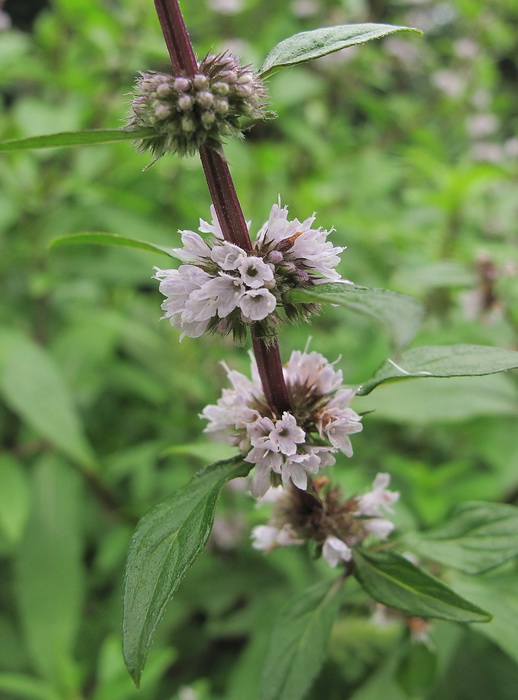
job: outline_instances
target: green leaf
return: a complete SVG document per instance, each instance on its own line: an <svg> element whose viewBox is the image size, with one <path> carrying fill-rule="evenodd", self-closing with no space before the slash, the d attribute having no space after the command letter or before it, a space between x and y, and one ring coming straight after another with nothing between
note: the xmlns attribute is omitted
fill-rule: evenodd
<svg viewBox="0 0 518 700"><path fill-rule="evenodd" d="M48 247L53 248L64 245L77 244L93 244L125 247L137 249L155 253L178 259L173 248L161 246L156 244L120 235L100 232L82 232L76 234L60 236L51 240Z"/></svg>
<svg viewBox="0 0 518 700"><path fill-rule="evenodd" d="M327 644L341 601L340 594L343 582L341 578L334 581L331 586L328 581L314 586L299 596L288 601L281 611L273 632L266 658L261 681L260 700L299 700L304 697L318 673L325 658Z"/></svg>
<svg viewBox="0 0 518 700"><path fill-rule="evenodd" d="M139 522L130 547L126 568L124 602L123 647L126 666L138 686L154 633L167 604L189 568L202 550L210 534L217 499L222 486L230 479L247 474L251 465L244 465L241 456L229 460L217 462L203 470L189 483L173 495L150 510Z"/></svg>
<svg viewBox="0 0 518 700"><path fill-rule="evenodd" d="M306 62L355 45L362 44L374 39L378 39L400 31L409 31L421 34L419 30L409 27L384 24L365 23L333 26L298 33L280 42L267 55L260 69L261 77L277 68Z"/></svg>
<svg viewBox="0 0 518 700"><path fill-rule="evenodd" d="M518 508L510 505L484 502L472 502L461 505L454 511L451 518L441 526L427 532L419 533L409 533L403 537L404 544L421 556L426 557L470 574L478 574L493 568L518 555Z"/></svg>
<svg viewBox="0 0 518 700"><path fill-rule="evenodd" d="M0 459L0 531L10 543L15 544L19 541L29 512L30 499L29 488L26 473L21 463L17 461L8 454L1 454Z"/></svg>
<svg viewBox="0 0 518 700"><path fill-rule="evenodd" d="M365 395L371 392L375 387L384 382L412 378L470 376L478 376L496 373L518 368L518 352L497 347L459 344L442 346L423 346L410 349L397 358L397 362L389 359L384 363L374 376L362 385L357 392L361 395Z"/></svg>
<svg viewBox="0 0 518 700"><path fill-rule="evenodd" d="M15 565L15 588L20 616L25 635L26 644L34 664L40 673L59 687L68 688L67 697L74 697L73 686L78 680L74 673L73 653L79 627L81 623L84 580L80 531L80 507L82 500L82 484L78 475L67 465L54 456L47 456L38 463L33 473L33 499L31 513Z"/></svg>
<svg viewBox="0 0 518 700"><path fill-rule="evenodd" d="M437 654L435 650L430 648L425 643L418 643L407 640L406 647L400 659L396 672L397 681L404 690L408 698L417 698L425 696L429 688L433 685L437 672Z"/></svg>
<svg viewBox="0 0 518 700"><path fill-rule="evenodd" d="M514 573L505 577L493 575L476 577L459 575L450 581L452 586L461 596L467 596L478 604L489 610L492 615L492 620L487 624L477 627L477 631L493 641L518 664L518 580L516 574Z"/></svg>
<svg viewBox="0 0 518 700"><path fill-rule="evenodd" d="M443 424L470 420L474 418L489 416L518 416L518 393L512 381L501 373L489 376L469 377L453 377L446 381L434 378L409 382L398 382L383 385L380 390L365 397L359 396L355 402L355 410L362 412L372 411L370 419L391 421L404 425L417 425L421 426L437 423Z"/></svg>
<svg viewBox="0 0 518 700"><path fill-rule="evenodd" d="M178 454L191 456L206 462L209 455L211 459L222 460L231 459L235 454L236 448L225 443L211 442L201 442L189 444L179 445L174 445L164 449L160 454L160 457L164 457Z"/></svg>
<svg viewBox="0 0 518 700"><path fill-rule="evenodd" d="M61 695L43 680L27 675L15 673L0 673L0 693L6 693L5 697L14 698L20 698L20 700L62 700L63 696Z"/></svg>
<svg viewBox="0 0 518 700"><path fill-rule="evenodd" d="M399 350L410 342L421 324L424 314L424 309L418 301L409 296L388 290L362 287L350 284L338 283L325 283L308 288L293 290L286 295L287 300L293 302L311 302L336 304L374 319L378 323L387 331L394 347Z"/></svg>
<svg viewBox="0 0 518 700"><path fill-rule="evenodd" d="M74 460L91 468L95 462L92 450L85 437L69 391L55 362L47 352L28 337L16 331L0 331L0 390L6 403L40 434L44 439L48 440Z"/></svg>
<svg viewBox="0 0 518 700"><path fill-rule="evenodd" d="M95 145L120 141L131 141L139 139L144 139L148 136L152 136L155 131L151 128L143 128L133 131L121 129L72 131L31 137L0 142L0 151L9 151L46 148L79 146L84 145Z"/></svg>
<svg viewBox="0 0 518 700"><path fill-rule="evenodd" d="M392 551L369 552L357 549L353 553L355 565L355 576L367 592L376 600L386 605L403 611L414 616L439 618L459 622L486 622L492 618L490 614L457 595L443 583L423 571L406 559Z"/></svg>

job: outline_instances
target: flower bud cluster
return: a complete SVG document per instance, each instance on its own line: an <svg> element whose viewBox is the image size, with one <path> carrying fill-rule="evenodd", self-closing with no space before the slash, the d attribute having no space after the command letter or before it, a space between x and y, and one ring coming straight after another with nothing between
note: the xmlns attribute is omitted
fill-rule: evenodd
<svg viewBox="0 0 518 700"><path fill-rule="evenodd" d="M307 287L327 281L337 281L341 278L334 268L340 260L339 255L344 249L327 241L328 231L312 228L315 217L310 217L302 222L296 219L288 221L288 208L275 204L272 208L268 221L262 226L249 253L224 239L214 211L211 225L201 219L199 231L211 235L205 238L192 231L181 231L183 248L175 249L175 254L185 263L177 269L156 269L154 277L160 280L160 291L166 298L162 305L165 315L175 327L182 331L182 337L198 337L206 331L232 334L239 342L245 337L247 325L254 324L257 335L265 337L272 335L279 320L276 308L283 305L289 319L310 315L319 309L315 304L290 304L285 301L285 294L292 289Z"/></svg>
<svg viewBox="0 0 518 700"><path fill-rule="evenodd" d="M342 373L317 352L303 353L295 350L283 370L292 408L280 415L266 402L254 360L252 363L252 379L226 368L233 389L225 389L217 404L207 406L200 416L210 421L205 431L229 442L245 453L245 460L255 465L251 486L252 496L262 497L273 484L290 483L300 489L306 489L309 475L317 474L322 468L335 462L334 454L341 450L346 456L353 456L349 435L362 430L361 417L350 408L349 404L355 394L355 390L342 387Z"/></svg>
<svg viewBox="0 0 518 700"><path fill-rule="evenodd" d="M313 493L296 489L287 490L280 487L272 488L262 500L275 503L273 518L268 524L255 527L252 532L253 548L267 552L277 547L303 544L307 541L313 541L324 558L330 566L336 567L338 563L351 561L352 549L370 534L383 540L387 538L394 528L393 523L385 517L385 511L392 512L391 506L399 499L399 493L387 490L391 479L387 473L379 473L374 481L372 490L362 495L344 500L338 487L329 487L328 480L320 476L312 482Z"/></svg>
<svg viewBox="0 0 518 700"><path fill-rule="evenodd" d="M144 151L150 149L158 159L169 150L182 155L194 154L202 145L215 149L220 148L226 137L234 135L241 136L240 118L266 118L273 115L265 110L267 94L264 84L254 72L247 67L242 67L232 55L226 53L218 55L209 55L199 63L197 73L192 77L170 75L162 73L142 73L137 80L130 113L126 123L126 129L138 129L144 127L153 127L153 135L136 142L137 149Z"/></svg>

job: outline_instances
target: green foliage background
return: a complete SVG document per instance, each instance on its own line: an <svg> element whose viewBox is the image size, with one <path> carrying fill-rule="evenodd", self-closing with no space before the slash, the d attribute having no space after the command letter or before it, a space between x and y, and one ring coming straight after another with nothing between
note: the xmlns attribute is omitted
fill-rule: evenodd
<svg viewBox="0 0 518 700"><path fill-rule="evenodd" d="M219 445L200 445L200 409L216 400L225 381L219 360L246 371L248 356L225 338L178 339L178 332L159 320L161 299L151 269L165 260L146 252L83 246L46 249L52 238L82 231L107 231L170 246L179 243L177 229L196 228L198 217L207 218L210 201L198 159L165 158L143 173L149 160L125 143L88 148L4 154L0 159L0 263L3 291L0 308L0 428L3 446L0 458L0 695L6 699L187 700L256 699L260 668L274 621L286 599L331 575L324 564L309 562L305 552L277 551L265 558L250 549L249 530L267 517L239 487L228 488L221 499L212 541L169 606L138 692L131 684L119 652L123 561L136 520L154 504L182 486L200 466L230 454ZM517 241L518 138L516 104L518 4L507 0L410 3L356 0L272 3L244 0L237 14L216 12L217 4L193 0L182 7L198 55L227 46L257 67L273 44L296 32L332 24L372 21L417 26L426 36L400 35L278 73L268 81L277 120L254 126L244 142L230 142L226 151L246 216L259 228L279 194L300 220L317 211L320 226L337 228L332 241L349 247L342 257L341 273L358 284L410 293L426 305L427 318L417 344L471 343L516 348L518 326ZM396 519L405 527L437 525L458 502L474 500L518 501L518 382L516 374L396 383L357 401L356 410L375 409L354 441L355 457L338 462L333 475L350 494L367 486L378 471L389 471L402 496ZM152 0L55 0L35 18L31 31L0 31L1 140L72 129L118 127L127 109L127 98L137 71L170 69ZM364 597L353 587L334 630L328 660L310 698L369 700L376 698L514 699L518 682L518 575L510 563L496 584L488 573L485 588L462 578L448 583L482 607L491 585L508 625L465 628L435 622L430 636L437 655L435 668L410 645L402 621L376 627ZM313 323L311 348L339 361L348 384L368 379L389 353L386 337L375 325L342 309L328 309ZM283 357L306 344L307 327L284 328L280 340Z"/></svg>

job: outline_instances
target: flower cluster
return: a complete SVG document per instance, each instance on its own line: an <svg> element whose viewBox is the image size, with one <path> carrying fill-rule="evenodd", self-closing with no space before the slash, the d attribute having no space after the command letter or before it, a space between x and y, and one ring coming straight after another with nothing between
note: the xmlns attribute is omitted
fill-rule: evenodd
<svg viewBox="0 0 518 700"><path fill-rule="evenodd" d="M338 563L351 561L352 549L370 534L385 540L394 528L393 523L385 517L385 511L392 512L391 506L399 499L399 493L388 490L390 479L389 474L381 473L375 477L372 490L362 495L344 501L338 488L330 488L327 479L320 477L312 482L313 492L307 492L296 489L286 490L281 487L269 490L263 500L275 503L274 517L268 524L255 527L252 532L253 548L267 552L281 546L301 545L306 541L313 541L324 558L332 567L336 567Z"/></svg>
<svg viewBox="0 0 518 700"><path fill-rule="evenodd" d="M286 293L295 288L306 287L326 281L337 281L341 279L335 269L343 248L334 246L327 239L329 231L312 228L315 216L311 216L301 223L298 219L288 220L288 208L274 203L268 220L260 229L249 253L224 239L214 209L212 223L200 221L199 232L212 235L205 238L192 231L181 231L183 247L175 250L175 254L185 263L177 269L156 269L155 278L160 280L160 291L167 297L161 306L172 325L182 331L182 336L198 337L206 331L232 333L237 340L244 338L247 324L260 323L259 335L267 337L273 333L278 319L276 307L282 304L289 318L306 317L319 308L314 304L291 304L285 300Z"/></svg>
<svg viewBox="0 0 518 700"><path fill-rule="evenodd" d="M203 145L219 150L225 137L233 135L241 136L240 118L245 117L256 119L271 116L265 109L266 93L264 84L253 71L246 67L242 67L232 55L226 53L218 55L209 55L199 63L198 72L193 77L175 76L162 73L142 73L137 80L130 113L125 128L132 130L150 126L153 130L152 134L135 143L139 150L151 150L158 159L169 150L182 155L193 154Z"/></svg>
<svg viewBox="0 0 518 700"><path fill-rule="evenodd" d="M279 415L266 402L254 361L252 364L252 379L226 368L233 389L225 389L217 404L207 406L201 416L210 422L205 430L225 439L246 453L245 460L255 465L251 489L253 497L262 497L272 485L290 482L300 489L306 489L309 475L315 475L324 467L334 463L334 454L339 450L348 456L353 456L349 435L362 430L361 417L350 408L349 404L355 394L355 390L342 387L342 373L317 352L305 353L294 351L284 369L284 375L291 403L291 411Z"/></svg>

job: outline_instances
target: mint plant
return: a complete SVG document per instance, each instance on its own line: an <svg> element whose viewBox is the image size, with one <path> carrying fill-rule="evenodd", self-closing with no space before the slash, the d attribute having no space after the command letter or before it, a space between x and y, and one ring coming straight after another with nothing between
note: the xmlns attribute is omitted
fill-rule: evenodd
<svg viewBox="0 0 518 700"><path fill-rule="evenodd" d="M399 380L492 374L518 367L517 351L474 345L408 346L415 336L424 312L417 301L398 293L355 285L335 271L344 248L333 245L333 231L313 227L317 217L310 211L304 220L288 218L288 207L273 203L268 220L260 227L246 222L223 150L226 139L241 135L246 120L269 118L266 77L274 71L411 28L370 24L323 28L293 36L273 48L257 73L228 53L197 60L176 0L156 0L155 4L172 64L172 74L141 72L124 129L43 136L0 144L3 150L130 140L156 158L199 154L213 203L210 222L201 219L198 231L181 231L182 247L163 247L128 237L97 233L58 237L53 245L81 242L123 246L152 251L181 263L179 267L155 269L165 317L182 337L231 336L240 346L252 344L250 378L225 364L231 388L202 410L206 433L231 444L236 456L206 466L185 486L151 509L138 523L128 555L124 599L124 658L138 686L155 633L166 606L210 537L218 497L224 486L236 478L249 477L251 496L272 505L271 520L253 529L251 547L267 553L283 547L305 547L309 558L322 558L337 574L285 604L272 633L258 695L262 700L305 697L321 668L332 627L349 588L355 586L378 604L425 625L431 617L461 623L487 623L492 613L446 585L450 568L475 575L504 563L517 555L516 508L501 504L464 504L442 527L427 533L397 531L391 518L394 504L405 495L390 489L390 474L379 472L369 492L345 492L325 470L343 456L353 458L352 434L370 430L369 420L354 409L355 396L368 394L384 383ZM316 313L324 314L329 303L375 319L387 330L393 351L380 368L358 386L347 386L337 360L319 354L317 336L305 350L295 350L283 365L279 343L285 322L306 323Z"/></svg>

